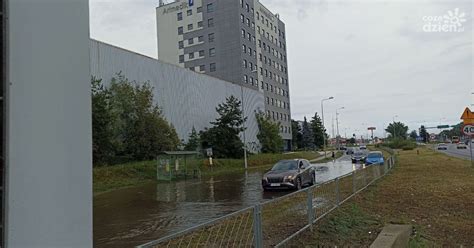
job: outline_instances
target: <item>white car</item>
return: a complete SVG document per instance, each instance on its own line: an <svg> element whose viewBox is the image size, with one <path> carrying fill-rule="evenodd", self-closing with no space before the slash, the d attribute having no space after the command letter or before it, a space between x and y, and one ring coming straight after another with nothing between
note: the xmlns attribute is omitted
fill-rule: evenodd
<svg viewBox="0 0 474 248"><path fill-rule="evenodd" d="M441 143L437 145L437 150L448 150L448 146L446 144L442 143Z"/></svg>
<svg viewBox="0 0 474 248"><path fill-rule="evenodd" d="M458 149L467 149L468 148L467 145L466 145L463 143L458 143L456 147Z"/></svg>

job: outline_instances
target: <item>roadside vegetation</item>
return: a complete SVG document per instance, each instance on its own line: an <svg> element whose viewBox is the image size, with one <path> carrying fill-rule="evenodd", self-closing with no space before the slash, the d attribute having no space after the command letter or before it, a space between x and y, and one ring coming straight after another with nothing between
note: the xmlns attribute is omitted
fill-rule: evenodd
<svg viewBox="0 0 474 248"><path fill-rule="evenodd" d="M315 225L313 232L307 232L294 239L294 245L324 247L369 247L386 224L409 224L414 226L414 231L410 243L410 247L470 247L474 245L473 232L474 214L474 171L468 161L450 157L425 148L419 148L420 154L415 151L399 151L397 157L399 162L390 174L355 196Z"/></svg>

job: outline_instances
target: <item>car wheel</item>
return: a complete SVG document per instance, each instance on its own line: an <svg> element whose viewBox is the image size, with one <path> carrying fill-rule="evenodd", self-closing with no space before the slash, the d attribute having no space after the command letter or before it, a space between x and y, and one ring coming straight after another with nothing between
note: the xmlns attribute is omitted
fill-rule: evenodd
<svg viewBox="0 0 474 248"><path fill-rule="evenodd" d="M297 190L301 190L302 189L302 185L301 178L298 177L296 181L296 188Z"/></svg>

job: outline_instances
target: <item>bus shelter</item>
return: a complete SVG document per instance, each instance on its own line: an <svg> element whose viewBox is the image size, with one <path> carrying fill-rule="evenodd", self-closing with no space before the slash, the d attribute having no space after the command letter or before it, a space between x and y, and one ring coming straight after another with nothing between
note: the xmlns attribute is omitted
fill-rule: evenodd
<svg viewBox="0 0 474 248"><path fill-rule="evenodd" d="M177 179L185 179L200 178L201 176L199 154L198 152L190 151L163 151L157 158L157 180L171 181Z"/></svg>

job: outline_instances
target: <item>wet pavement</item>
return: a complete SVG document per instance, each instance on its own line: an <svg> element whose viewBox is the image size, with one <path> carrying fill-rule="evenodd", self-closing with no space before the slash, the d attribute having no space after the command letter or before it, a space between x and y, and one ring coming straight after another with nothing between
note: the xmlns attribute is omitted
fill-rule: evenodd
<svg viewBox="0 0 474 248"><path fill-rule="evenodd" d="M264 171L253 171L240 173L226 174L203 178L199 180L192 180L164 183L154 183L132 188L122 189L96 196L94 200L93 212L94 216L94 247L132 247L211 220L246 207L293 192L287 191L263 192L260 182ZM352 163L349 156L343 156L335 162L314 165L316 169L316 182L320 183L351 172L356 168Z"/></svg>

